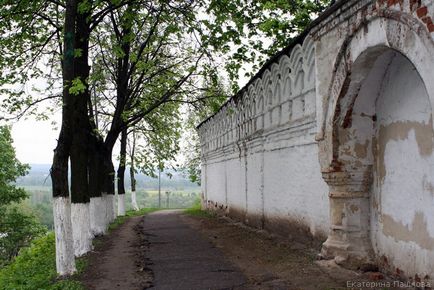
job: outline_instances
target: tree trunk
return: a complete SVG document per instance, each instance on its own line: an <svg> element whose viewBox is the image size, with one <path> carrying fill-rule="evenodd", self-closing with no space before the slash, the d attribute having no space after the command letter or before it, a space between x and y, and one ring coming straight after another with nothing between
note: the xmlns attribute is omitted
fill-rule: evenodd
<svg viewBox="0 0 434 290"><path fill-rule="evenodd" d="M71 212L73 231L75 256L80 256L88 252L92 249L92 239L93 237L90 224L90 212L89 207L90 197L89 192L88 167L89 155L88 155L91 130L90 122L88 112L88 101L90 98L90 92L87 83L90 71L88 60L90 29L87 18L90 16L88 12L79 13L78 12L76 19L75 51L80 51L80 56L75 55L74 76L75 81L80 80L84 86L84 90L80 91L73 96L73 119L72 142L70 157L71 161L71 199L72 203Z"/></svg>
<svg viewBox="0 0 434 290"><path fill-rule="evenodd" d="M117 174L118 199L118 216L124 216L125 214L125 177L126 161L126 157L127 135L127 130L126 128L122 130L120 144L120 160L118 169Z"/></svg>
<svg viewBox="0 0 434 290"><path fill-rule="evenodd" d="M67 126L62 125L62 127L56 148L54 152L53 163L51 168L51 172L53 199L53 207L54 229L56 240L55 249L56 247L56 270L59 275L72 275L76 270L74 254L73 232L71 218L71 203L69 195L68 174L68 154L70 142L65 136L68 130ZM66 117L64 113L62 118Z"/></svg>
<svg viewBox="0 0 434 290"><path fill-rule="evenodd" d="M71 112L72 111L71 96L69 93L69 88L74 77L74 58L75 36L75 24L77 11L78 1L71 0L66 3L63 41L64 45L62 66L63 82L63 92L62 99L63 103L62 112L62 125L56 148L54 151L53 163L51 169L52 188L53 198L53 206L54 224L56 240L56 269L58 274L63 275L71 275L76 271L74 254L73 235L71 219L71 205L69 195L68 172L68 161L70 152L72 131L71 124L72 119Z"/></svg>
<svg viewBox="0 0 434 290"><path fill-rule="evenodd" d="M132 208L136 211L140 210L139 209L138 202L137 204L136 189L135 169L134 154L135 156L135 144L136 140L135 133L133 130L132 137L132 141L130 155L130 170L131 190L131 202Z"/></svg>
<svg viewBox="0 0 434 290"><path fill-rule="evenodd" d="M108 217L111 222L115 218L114 201L114 168L111 154L114 146L119 136L126 127L123 120L123 113L125 110L126 101L128 92L128 76L130 52L130 47L131 45L129 41L124 41L122 45L123 56L116 59L117 64L116 77L116 88L117 92L116 101L116 106L111 125L106 137L105 142L106 149L111 153L105 157L106 169L105 179L106 179L105 185L107 189ZM131 31L131 19L123 19L121 25L122 31L122 35L125 36L129 35ZM132 8L131 4L127 4L127 9L130 11L124 15L129 15ZM117 25L115 22L113 25Z"/></svg>
<svg viewBox="0 0 434 290"><path fill-rule="evenodd" d="M104 144L102 139L93 133L90 144L89 159L89 180L90 210L90 221L92 234L97 236L105 234L108 226L106 203L106 194L102 195L103 189L103 175L104 169L103 162L104 164L102 153Z"/></svg>
<svg viewBox="0 0 434 290"><path fill-rule="evenodd" d="M101 150L102 156L102 161L101 163L102 169L100 172L101 175L100 178L102 186L102 195L104 200L106 212L105 218L107 224L111 222L115 219L116 215L114 199L115 189L114 185L115 177L115 172L112 160L112 149L106 145L104 145Z"/></svg>

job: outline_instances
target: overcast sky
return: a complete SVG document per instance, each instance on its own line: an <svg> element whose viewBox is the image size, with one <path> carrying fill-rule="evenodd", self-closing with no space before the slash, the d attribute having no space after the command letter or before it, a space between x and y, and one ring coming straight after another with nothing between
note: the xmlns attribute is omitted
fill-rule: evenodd
<svg viewBox="0 0 434 290"><path fill-rule="evenodd" d="M51 121L38 121L28 119L30 120L21 120L13 125L12 130L12 134L16 151L17 157L22 163L37 164L51 164L53 156L53 151L56 145L56 141L58 137L58 132L51 123Z"/></svg>
<svg viewBox="0 0 434 290"><path fill-rule="evenodd" d="M53 150L55 149L60 127L61 117L61 113L58 111L52 119L47 121L38 121L33 118L25 120L23 119L13 124L12 129L12 136L14 140L14 145L17 157L21 162L31 164L52 164ZM244 86L248 81L249 79L243 76L243 72L238 82L240 87ZM52 121L56 121L58 125L53 127ZM117 146L114 150L115 154L118 151ZM178 161L184 157L180 156L179 155ZM112 159L116 162L116 156Z"/></svg>

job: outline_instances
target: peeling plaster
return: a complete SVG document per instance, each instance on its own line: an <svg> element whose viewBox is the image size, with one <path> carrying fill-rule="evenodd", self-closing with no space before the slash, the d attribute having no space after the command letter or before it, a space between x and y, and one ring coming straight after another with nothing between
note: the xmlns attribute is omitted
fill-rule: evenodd
<svg viewBox="0 0 434 290"><path fill-rule="evenodd" d="M368 153L368 149L370 145L370 141L368 140L366 140L364 144L357 143L356 142L354 150L357 157L361 159L362 159L366 158Z"/></svg>
<svg viewBox="0 0 434 290"><path fill-rule="evenodd" d="M427 226L427 222L423 212L417 211L412 222L411 226L407 226L400 222L394 220L391 216L386 214L382 214L381 218L382 222L382 231L385 235L393 238L398 241L414 242L424 249L432 251L434 250L434 237L432 237L428 231Z"/></svg>
<svg viewBox="0 0 434 290"><path fill-rule="evenodd" d="M378 146L379 168L379 176L382 183L387 174L384 160L387 143L392 140L398 141L408 139L410 131L414 131L420 155L423 156L431 156L434 144L433 139L432 116L428 124L411 121L400 121L385 125L380 125L378 136Z"/></svg>

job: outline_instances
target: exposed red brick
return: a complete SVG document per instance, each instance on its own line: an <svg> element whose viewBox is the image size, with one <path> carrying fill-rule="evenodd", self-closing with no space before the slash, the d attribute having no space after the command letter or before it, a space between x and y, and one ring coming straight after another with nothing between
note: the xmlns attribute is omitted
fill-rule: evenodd
<svg viewBox="0 0 434 290"><path fill-rule="evenodd" d="M395 270L396 275L401 276L404 272L398 268L396 268L396 272Z"/></svg>
<svg viewBox="0 0 434 290"><path fill-rule="evenodd" d="M431 23L427 25L428 27L429 32L434 32L434 24L432 23Z"/></svg>
<svg viewBox="0 0 434 290"><path fill-rule="evenodd" d="M426 24L432 23L431 17L426 15L427 16L423 16L422 18L419 18Z"/></svg>
<svg viewBox="0 0 434 290"><path fill-rule="evenodd" d="M410 0L410 10L413 12L421 6L421 0Z"/></svg>
<svg viewBox="0 0 434 290"><path fill-rule="evenodd" d="M418 8L417 11L417 16L420 18L426 15L427 15L428 11L427 7L425 6Z"/></svg>
<svg viewBox="0 0 434 290"><path fill-rule="evenodd" d="M384 279L384 277L382 273L378 272L371 272L373 273L369 273L369 279L373 281L376 281Z"/></svg>

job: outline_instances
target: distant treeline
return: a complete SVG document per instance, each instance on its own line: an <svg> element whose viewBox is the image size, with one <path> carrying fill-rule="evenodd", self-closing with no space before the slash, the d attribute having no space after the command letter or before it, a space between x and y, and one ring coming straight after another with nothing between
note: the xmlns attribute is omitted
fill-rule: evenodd
<svg viewBox="0 0 434 290"><path fill-rule="evenodd" d="M51 187L51 181L49 173L50 171L50 165L44 164L30 164L31 168L26 176L20 178L16 181L18 186L38 186ZM196 188L199 186L195 183L193 183L180 171L166 170L161 173L161 187L174 189L175 190L182 190L190 188ZM153 178L139 173L135 176L137 181L137 188L156 189L158 188L158 178ZM125 182L127 190L130 188L130 180L127 175ZM127 168L127 172L129 172L129 168Z"/></svg>

